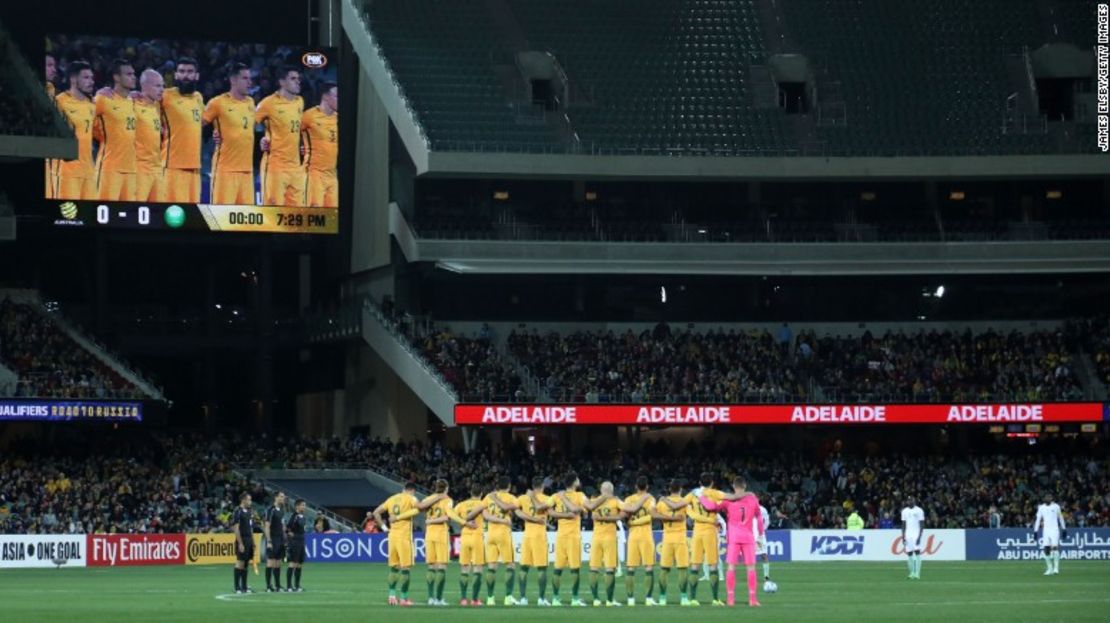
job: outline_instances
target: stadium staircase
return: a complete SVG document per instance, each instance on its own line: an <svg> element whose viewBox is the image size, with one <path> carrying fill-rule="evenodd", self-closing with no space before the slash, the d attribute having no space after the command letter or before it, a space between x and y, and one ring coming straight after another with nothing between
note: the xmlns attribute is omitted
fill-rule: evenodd
<svg viewBox="0 0 1110 623"><path fill-rule="evenodd" d="M232 472L241 477L261 484L269 493L285 493L290 507L295 499L304 499L306 504L305 516L307 527L310 531L318 516L324 516L331 522L333 528L341 532L357 532L360 528L347 519L329 510L325 504L305 494L304 488L294 486L300 478L295 476L290 477L289 472L320 472L329 473L329 470L306 470L256 469L251 466L236 465L232 467ZM266 501L256 501L255 508L262 516L269 505ZM290 488L289 483L295 484Z"/></svg>
<svg viewBox="0 0 1110 623"><path fill-rule="evenodd" d="M534 402L543 403L553 402L553 399L547 391L544 383L533 374L530 369L513 354L508 346L508 336L499 333L493 341L494 346L504 361L508 363L521 380L525 393L529 396L535 397Z"/></svg>
<svg viewBox="0 0 1110 623"><path fill-rule="evenodd" d="M1096 366L1090 354L1086 350L1075 354L1073 359L1074 365L1074 370L1086 394L1085 398L1088 400L1095 400L1104 401L1108 399L1108 394L1106 386L1099 377Z"/></svg>
<svg viewBox="0 0 1110 623"><path fill-rule="evenodd" d="M326 517L342 531L359 531L359 527L347 519L333 512L328 508L361 508L372 509L392 495L402 491L404 478L382 470L368 468L363 464L348 464L338 463L318 468L305 469L278 465L235 465L232 470L242 477L261 483L268 491L284 492L289 500L304 499L308 510L306 516L312 524L318 514ZM418 488L419 493L429 493Z"/></svg>
<svg viewBox="0 0 1110 623"><path fill-rule="evenodd" d="M369 58L370 63L384 63L395 91L400 95L430 146L438 150L467 151L497 150L546 152L558 149L549 127L542 119L538 122L506 92L496 69L511 53L489 15L484 2L473 0L446 2L435 0L374 1L346 0L363 26L363 32L353 33L345 14L344 25L362 59L359 40L370 40L379 54ZM395 112L387 103L391 118Z"/></svg>
<svg viewBox="0 0 1110 623"><path fill-rule="evenodd" d="M84 333L74 324L59 313L48 312L44 307L39 306L35 308L43 317L52 322L83 348L91 353L126 380L142 391L147 400L164 401L165 396L161 388L138 373L135 368L128 363L119 355L109 350L107 346Z"/></svg>
<svg viewBox="0 0 1110 623"><path fill-rule="evenodd" d="M137 372L135 368L106 346L83 332L74 324L57 311L48 310L37 292L25 290L1 290L0 300L5 298L28 306L40 316L43 322L51 323L84 349L142 392L146 400L165 401L165 396L161 388Z"/></svg>
<svg viewBox="0 0 1110 623"><path fill-rule="evenodd" d="M368 296L363 302L361 330L363 338L408 386L447 425L454 426L454 407L459 401L459 396L443 376L407 339L396 322L385 314Z"/></svg>
<svg viewBox="0 0 1110 623"><path fill-rule="evenodd" d="M16 373L7 367L0 363L0 396L9 396L14 395L19 376Z"/></svg>

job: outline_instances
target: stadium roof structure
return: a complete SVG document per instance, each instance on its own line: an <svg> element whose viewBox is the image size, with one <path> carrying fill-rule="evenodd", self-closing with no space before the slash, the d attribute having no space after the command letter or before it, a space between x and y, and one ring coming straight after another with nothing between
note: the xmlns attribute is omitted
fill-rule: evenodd
<svg viewBox="0 0 1110 623"><path fill-rule="evenodd" d="M4 91L3 106L21 106L20 113L24 113L26 121L16 125L0 125L0 158L19 160L30 158L76 158L78 150L77 141L72 131L56 111L36 73L32 69L8 33L0 26L0 75L0 83Z"/></svg>
<svg viewBox="0 0 1110 623"><path fill-rule="evenodd" d="M754 179L1062 177L1106 174L1106 162L1095 154L1093 93L1083 90L1093 73L1093 1L1052 2L1048 20L1034 4L993 0L946 0L928 3L862 2L847 10L834 0L782 0L773 8L757 0L639 0L635 2L481 0L345 0L343 22L368 80L382 101L420 175L552 178ZM1051 110L1037 90L1061 88L1074 100L1066 112Z"/></svg>

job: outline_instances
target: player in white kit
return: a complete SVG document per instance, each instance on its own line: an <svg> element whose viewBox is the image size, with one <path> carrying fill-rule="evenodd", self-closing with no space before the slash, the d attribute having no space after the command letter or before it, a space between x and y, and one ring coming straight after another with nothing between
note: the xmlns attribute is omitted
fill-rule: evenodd
<svg viewBox="0 0 1110 623"><path fill-rule="evenodd" d="M1059 564L1060 558L1059 549L1061 537L1066 535L1066 527L1064 518L1059 505L1055 502L1051 493L1045 496L1045 502L1039 506L1033 528L1035 534L1040 530L1040 544L1042 548L1042 558L1046 564L1045 576L1059 574Z"/></svg>
<svg viewBox="0 0 1110 623"><path fill-rule="evenodd" d="M769 557L767 547L767 542L766 531L762 534L757 534L756 541L756 554L762 561L764 580L770 580L770 572ZM762 504L758 507L765 527L770 525L768 510ZM753 518L753 532L755 529L754 527L755 521Z"/></svg>
<svg viewBox="0 0 1110 623"><path fill-rule="evenodd" d="M906 506L901 510L902 530L902 538L907 557L910 579L920 579L921 569L921 563L922 541L925 515L922 509L917 506L913 497L907 497Z"/></svg>

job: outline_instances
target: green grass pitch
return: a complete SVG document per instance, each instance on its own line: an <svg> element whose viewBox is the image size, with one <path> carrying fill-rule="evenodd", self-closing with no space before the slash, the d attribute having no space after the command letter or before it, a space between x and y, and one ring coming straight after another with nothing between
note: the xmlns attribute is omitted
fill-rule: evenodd
<svg viewBox="0 0 1110 623"><path fill-rule="evenodd" d="M1041 562L925 562L922 581L908 581L904 563L773 563L772 574L779 586L778 594L760 596L763 608L717 608L707 605L709 586L698 588L703 605L695 610L674 605L650 609L642 605L642 585L637 587L638 606L615 608L461 607L428 608L423 566L415 568L409 596L419 605L406 609L387 607L386 567L374 564L307 564L302 581L306 593L233 595L231 567L166 567L0 571L0 621L79 621L83 623L129 621L182 621L208 623L219 621L316 622L339 621L516 623L537 620L571 620L575 623L695 620L699 622L726 621L934 621L1038 621L1110 621L1110 563L1062 561L1061 575L1044 577ZM451 566L444 597L450 603L458 603L457 565ZM529 600L535 603L537 587L534 569L528 585ZM265 589L264 577L250 574L251 589ZM617 599L624 603L624 581L617 579ZM569 602L569 581L564 577L562 589L564 603ZM503 576L499 576L497 595L499 604L504 591ZM585 573L580 593L590 595Z"/></svg>

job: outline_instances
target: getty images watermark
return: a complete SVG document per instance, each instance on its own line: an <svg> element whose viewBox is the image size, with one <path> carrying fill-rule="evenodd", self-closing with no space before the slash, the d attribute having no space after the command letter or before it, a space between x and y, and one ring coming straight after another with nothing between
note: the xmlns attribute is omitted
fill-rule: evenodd
<svg viewBox="0 0 1110 623"><path fill-rule="evenodd" d="M1097 140L1100 151L1105 152L1110 151L1110 5L1106 3L1098 3L1096 17L1097 29L1096 62L1097 74Z"/></svg>

